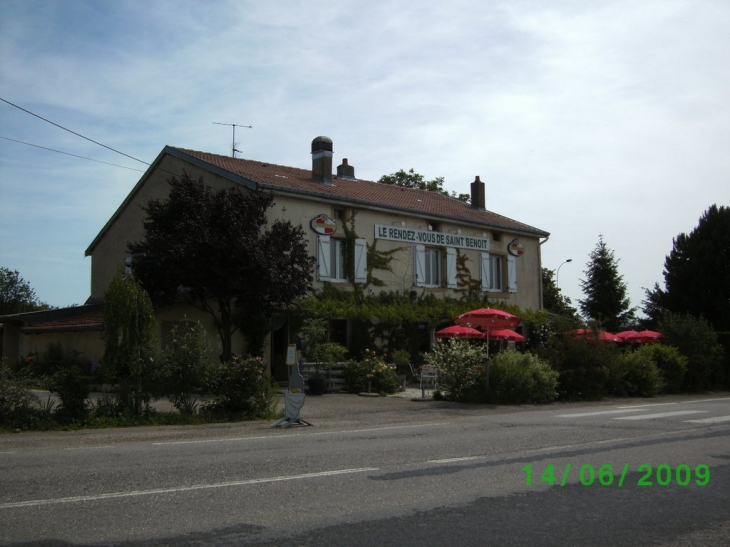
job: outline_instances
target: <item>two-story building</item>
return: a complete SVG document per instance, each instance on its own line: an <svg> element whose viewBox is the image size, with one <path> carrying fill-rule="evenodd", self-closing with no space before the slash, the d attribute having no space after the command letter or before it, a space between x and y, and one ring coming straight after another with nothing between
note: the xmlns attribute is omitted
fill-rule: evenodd
<svg viewBox="0 0 730 547"><path fill-rule="evenodd" d="M336 284L343 290L351 290L357 284L368 285L367 249L374 246L381 251L393 251L389 269L375 272L383 286L367 286L372 291L410 291L457 297L464 279L488 293L490 298L524 308L541 309L541 240L550 237L547 232L487 210L485 185L477 176L471 184L471 199L469 203L435 192L414 189L357 179L353 166L345 159L333 170L334 147L329 137L317 137L311 143L311 169L296 168L166 146L86 250L86 255L91 257L91 295L87 304L101 303L111 278L130 260L126 244L144 238L144 208L151 199L164 199L169 191L168 180L185 172L193 179L201 178L216 190L234 185L246 190L262 190L274 194L275 204L269 211L269 221L286 220L305 229L310 253L317 258L314 289L320 289L324 283ZM158 314L162 337L184 317L210 324L210 319L194 309L180 305L159 309ZM37 345L26 342L5 340L23 356ZM354 268L344 267L347 242L354 247ZM234 352L245 351L243 336L234 341ZM35 328L39 332L39 325L24 324L13 331ZM345 222L351 237L346 237Z"/></svg>

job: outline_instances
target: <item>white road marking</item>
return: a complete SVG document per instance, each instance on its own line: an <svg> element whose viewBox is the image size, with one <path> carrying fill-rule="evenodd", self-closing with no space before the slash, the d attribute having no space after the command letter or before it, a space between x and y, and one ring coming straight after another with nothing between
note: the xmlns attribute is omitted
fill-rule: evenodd
<svg viewBox="0 0 730 547"><path fill-rule="evenodd" d="M197 444L206 443L229 442L255 440L288 438L306 436L359 433L390 430L448 425L448 421L435 423L415 424L399 426L388 426L377 428L360 429L350 430L339 430L323 432L303 433L295 433L274 435L247 437L238 437L180 441L154 442L150 444L155 445Z"/></svg>
<svg viewBox="0 0 730 547"><path fill-rule="evenodd" d="M689 401L684 401L680 403L682 404L692 404L708 402L725 401L726 401L730 400L730 398L717 398L713 399L708 399Z"/></svg>
<svg viewBox="0 0 730 547"><path fill-rule="evenodd" d="M671 403L664 403L646 404L642 405L622 406L617 407L621 409L642 408L660 406L674 405L679 403L673 402Z"/></svg>
<svg viewBox="0 0 730 547"><path fill-rule="evenodd" d="M708 411L685 410L687 411L677 411L661 413L641 415L635 416L628 416L613 418L616 420L641 420L650 419L661 418L684 415L701 413L705 413Z"/></svg>
<svg viewBox="0 0 730 547"><path fill-rule="evenodd" d="M628 409L615 410L599 411L580 413L560 415L554 417L571 418L591 416L595 416L615 414L641 411L643 409L637 408L626 408Z"/></svg>
<svg viewBox="0 0 730 547"><path fill-rule="evenodd" d="M369 467L318 472L305 474L274 477L198 485L123 492L116 492L103 494L34 500L5 503L0 504L0 510L5 509L51 505L75 502L93 501L106 499L132 497L141 496L182 492L198 490L230 487L314 478L359 473L371 471L378 471L378 468L369 468Z"/></svg>
<svg viewBox="0 0 730 547"><path fill-rule="evenodd" d="M432 460L428 460L427 463L447 463L467 461L481 459L483 459L487 456L472 456L470 457L461 457L442 459Z"/></svg>
<svg viewBox="0 0 730 547"><path fill-rule="evenodd" d="M696 423L700 424L717 423L730 422L730 416L720 416L718 417L706 418L702 419L692 420L685 420L686 423Z"/></svg>

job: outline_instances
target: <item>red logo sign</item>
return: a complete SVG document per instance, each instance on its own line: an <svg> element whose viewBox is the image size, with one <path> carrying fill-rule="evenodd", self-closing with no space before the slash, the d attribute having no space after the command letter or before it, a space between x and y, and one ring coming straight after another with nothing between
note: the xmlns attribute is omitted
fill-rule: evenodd
<svg viewBox="0 0 730 547"><path fill-rule="evenodd" d="M312 229L317 233L324 235L329 235L335 232L337 227L336 221L324 214L322 214L312 219L310 224Z"/></svg>
<svg viewBox="0 0 730 547"><path fill-rule="evenodd" d="M520 243L516 238L509 243L508 248L508 252L514 256L518 256L518 257L523 255L525 251L524 245Z"/></svg>

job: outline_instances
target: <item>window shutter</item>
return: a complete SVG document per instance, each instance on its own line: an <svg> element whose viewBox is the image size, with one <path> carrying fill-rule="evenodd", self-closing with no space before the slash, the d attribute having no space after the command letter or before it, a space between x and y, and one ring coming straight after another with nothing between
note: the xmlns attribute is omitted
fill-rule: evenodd
<svg viewBox="0 0 730 547"><path fill-rule="evenodd" d="M510 293L517 293L517 282L516 261L516 257L511 255L506 258L508 258L508 289Z"/></svg>
<svg viewBox="0 0 730 547"><path fill-rule="evenodd" d="M447 287L453 289L457 288L457 252L455 248L450 247L446 249L447 253Z"/></svg>
<svg viewBox="0 0 730 547"><path fill-rule="evenodd" d="M329 281L331 278L331 252L330 245L331 247L330 236L320 235L318 238L318 276L320 281Z"/></svg>
<svg viewBox="0 0 730 547"><path fill-rule="evenodd" d="M481 286L483 291L486 291L490 289L490 257L489 253L480 253L480 270Z"/></svg>
<svg viewBox="0 0 730 547"><path fill-rule="evenodd" d="M355 277L354 281L357 283L367 283L367 243L365 239L355 239L355 246L354 259L355 263L354 272Z"/></svg>
<svg viewBox="0 0 730 547"><path fill-rule="evenodd" d="M415 255L415 286L424 286L426 281L426 265L425 246L421 245L417 245L414 247Z"/></svg>

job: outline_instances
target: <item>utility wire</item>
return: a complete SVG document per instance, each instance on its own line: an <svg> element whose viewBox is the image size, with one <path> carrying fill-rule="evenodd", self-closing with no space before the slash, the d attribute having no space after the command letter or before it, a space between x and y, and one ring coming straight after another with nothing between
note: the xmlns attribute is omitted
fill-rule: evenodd
<svg viewBox="0 0 730 547"><path fill-rule="evenodd" d="M0 97L0 101L4 102L18 109L42 120L75 135L114 152L146 165L150 165L149 163L124 153L87 137L51 121L6 100Z"/></svg>
<svg viewBox="0 0 730 547"><path fill-rule="evenodd" d="M46 150L75 157L108 165L122 168L140 172L145 172L142 170L133 168L111 163L98 160L54 149L18 140L2 136L0 136L0 139L3 139L30 146Z"/></svg>

